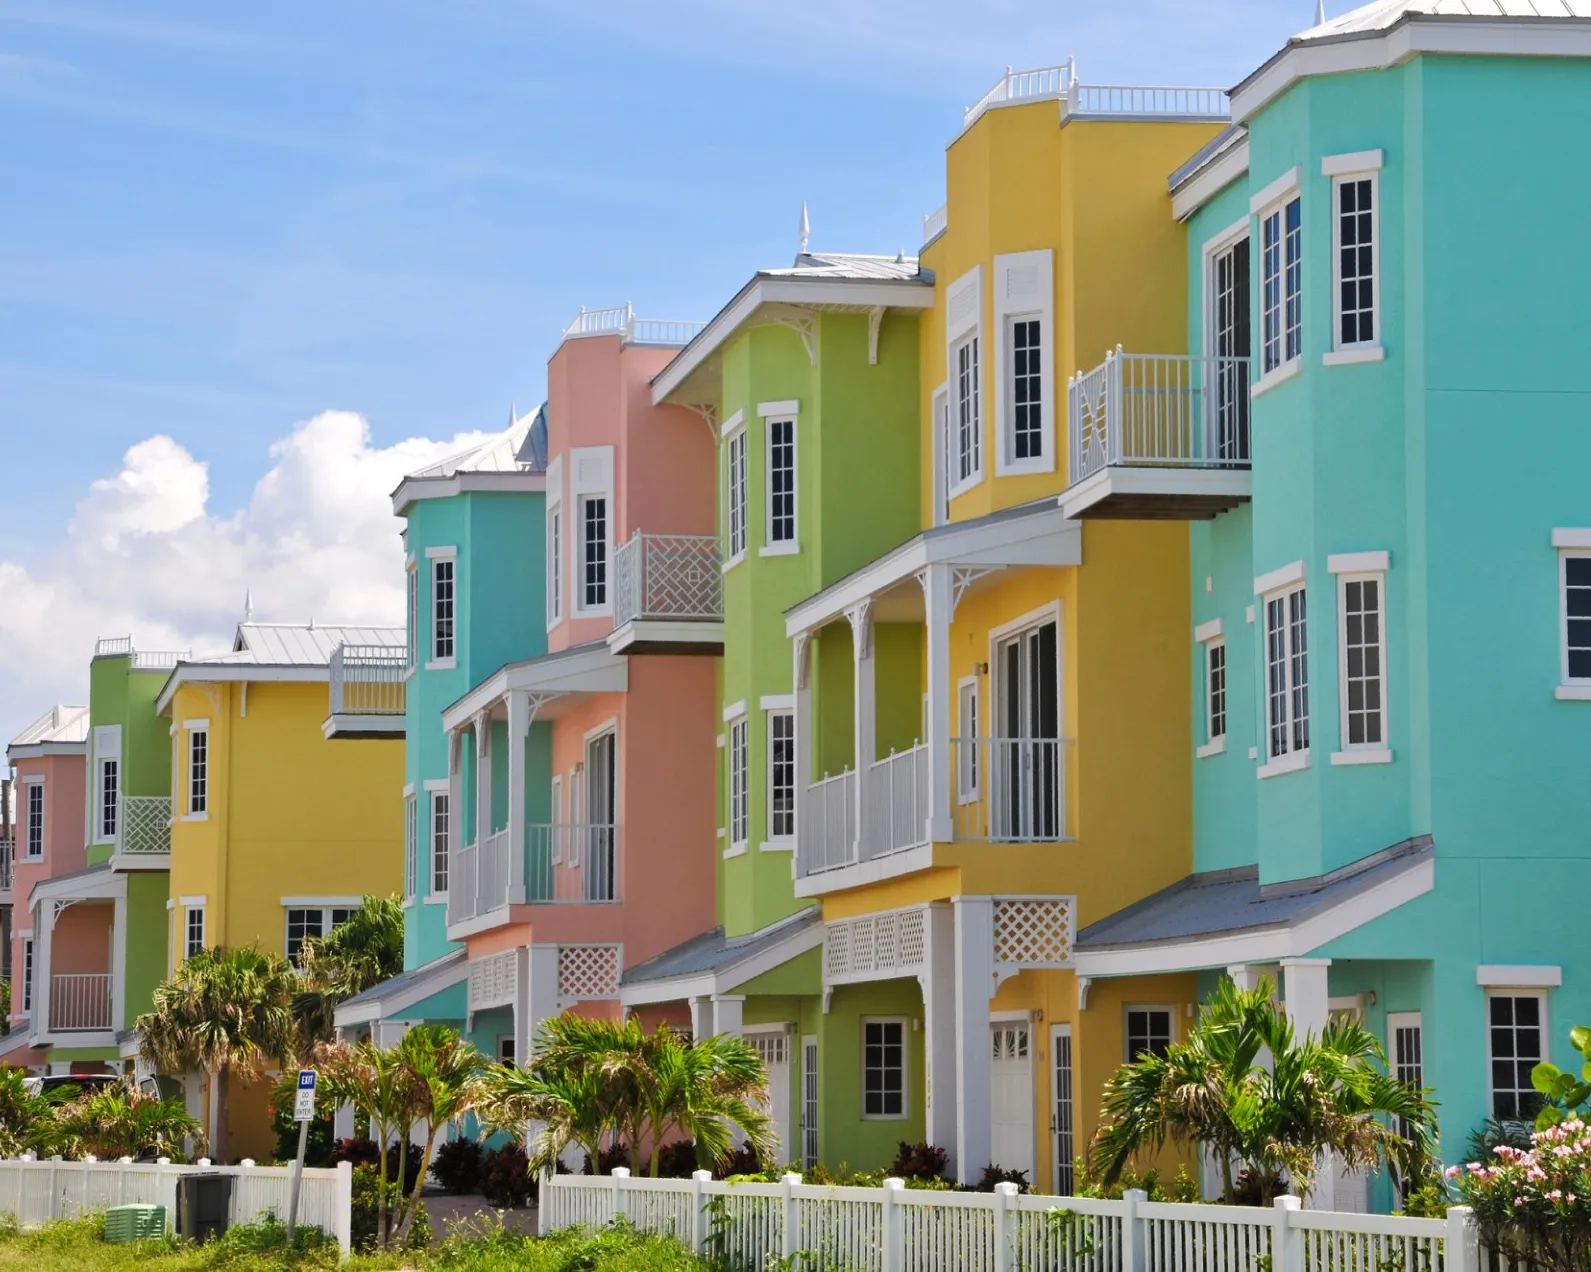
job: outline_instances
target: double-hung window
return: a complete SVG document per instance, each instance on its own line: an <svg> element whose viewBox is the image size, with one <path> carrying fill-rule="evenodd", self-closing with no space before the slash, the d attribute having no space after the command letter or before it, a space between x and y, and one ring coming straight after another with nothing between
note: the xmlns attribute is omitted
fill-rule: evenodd
<svg viewBox="0 0 1591 1272"><path fill-rule="evenodd" d="M725 443L725 500L726 566L739 561L746 555L748 535L747 470L747 432L743 426L728 436Z"/></svg>
<svg viewBox="0 0 1591 1272"><path fill-rule="evenodd" d="M419 580L417 562L411 557L406 567L406 612L407 634L406 666L411 670L415 667L420 636Z"/></svg>
<svg viewBox="0 0 1591 1272"><path fill-rule="evenodd" d="M953 351L952 380L954 398L953 413L953 481L956 486L971 484L980 476L982 467L981 442L979 336L973 335L959 343Z"/></svg>
<svg viewBox="0 0 1591 1272"><path fill-rule="evenodd" d="M417 891L418 867L418 823L417 801L411 786L407 792L405 798L405 852L404 895L406 899L415 898Z"/></svg>
<svg viewBox="0 0 1591 1272"><path fill-rule="evenodd" d="M1260 211L1261 245L1261 339L1262 373L1268 375L1297 360L1301 354L1301 200L1295 189L1290 195Z"/></svg>
<svg viewBox="0 0 1591 1272"><path fill-rule="evenodd" d="M1488 1039L1492 1116L1502 1121L1533 1120L1542 1098L1534 1087L1531 1076L1533 1068L1544 1059L1545 999L1543 994L1521 990L1490 990L1487 995Z"/></svg>
<svg viewBox="0 0 1591 1272"><path fill-rule="evenodd" d="M766 434L767 484L766 503L765 554L794 552L798 549L797 532L797 402L759 404L758 413L763 417Z"/></svg>
<svg viewBox="0 0 1591 1272"><path fill-rule="evenodd" d="M430 891L433 896L442 896L448 893L449 886L450 848L450 793L446 790L432 790L430 796L430 828L431 872Z"/></svg>
<svg viewBox="0 0 1591 1272"><path fill-rule="evenodd" d="M614 536L614 450L613 446L572 448L569 452L569 496L567 523L559 528L560 548L566 538L573 555L569 581L574 618L610 614L613 588L611 559Z"/></svg>
<svg viewBox="0 0 1591 1272"><path fill-rule="evenodd" d="M993 263L993 317L998 340L995 363L999 384L994 403L997 439L996 475L1045 472L1054 470L1053 421L1054 412L1053 387L1049 382L1050 349L1053 326L1053 254L1047 249L996 256Z"/></svg>
<svg viewBox="0 0 1591 1272"><path fill-rule="evenodd" d="M456 552L452 549L441 551L433 549L430 558L431 592L431 666L442 670L456 665L457 599L458 572Z"/></svg>
<svg viewBox="0 0 1591 1272"><path fill-rule="evenodd" d="M94 805L93 840L99 843L115 843L119 834L120 788L120 726L99 726L94 729L93 743L95 760L93 801Z"/></svg>
<svg viewBox="0 0 1591 1272"><path fill-rule="evenodd" d="M562 577L563 552L562 547L562 506L555 505L549 508L547 515L547 612L549 625L554 625L560 621L562 616L561 606L563 590Z"/></svg>
<svg viewBox="0 0 1591 1272"><path fill-rule="evenodd" d="M608 501L605 495L587 495L580 500L581 575L578 581L582 609L602 609L607 603L607 550L609 527Z"/></svg>
<svg viewBox="0 0 1591 1272"><path fill-rule="evenodd" d="M1326 363L1371 360L1380 357L1381 326L1379 310L1379 170L1383 164L1381 150L1326 156L1322 161L1322 173L1331 179L1333 349L1326 356Z"/></svg>
<svg viewBox="0 0 1591 1272"><path fill-rule="evenodd" d="M307 939L324 937L335 927L345 922L353 915L356 907L349 905L332 906L294 906L286 908L285 955L294 964L299 963L303 945Z"/></svg>
<svg viewBox="0 0 1591 1272"><path fill-rule="evenodd" d="M205 906L201 903L187 905L185 909L184 947L184 959L192 958L206 950L206 917Z"/></svg>
<svg viewBox="0 0 1591 1272"><path fill-rule="evenodd" d="M26 784L25 858L35 860L42 859L44 852L45 804L45 786L40 780Z"/></svg>
<svg viewBox="0 0 1591 1272"><path fill-rule="evenodd" d="M22 944L22 983L20 997L22 1014L29 1014L32 1008L34 973L35 947L33 937L24 937Z"/></svg>
<svg viewBox="0 0 1591 1272"><path fill-rule="evenodd" d="M1195 750L1199 758L1225 751L1228 717L1227 678L1227 651L1222 620L1216 618L1195 628L1195 641L1199 648L1203 679L1204 740Z"/></svg>
<svg viewBox="0 0 1591 1272"><path fill-rule="evenodd" d="M958 804L974 803L980 798L982 757L979 753L979 707L977 676L969 676L958 682L957 691L958 724L957 729L959 740L954 750L956 761L956 788Z"/></svg>
<svg viewBox="0 0 1591 1272"><path fill-rule="evenodd" d="M187 815L191 817L202 817L208 814L208 771L209 767L208 726L188 722L188 750Z"/></svg>
<svg viewBox="0 0 1591 1272"><path fill-rule="evenodd" d="M1561 699L1578 698L1591 699L1591 529L1554 529L1553 542L1559 553L1559 627L1560 683L1556 695Z"/></svg>
<svg viewBox="0 0 1591 1272"><path fill-rule="evenodd" d="M1328 557L1328 568L1337 578L1339 621L1340 751L1333 755L1333 764L1390 760L1386 716L1386 575L1389 553L1373 552Z"/></svg>
<svg viewBox="0 0 1591 1272"><path fill-rule="evenodd" d="M945 429L947 497L954 497L979 482L983 478L982 293L982 266L968 272L949 286L946 295L946 353L949 418Z"/></svg>
<svg viewBox="0 0 1591 1272"><path fill-rule="evenodd" d="M769 757L768 834L771 841L788 841L795 835L795 718L792 711L775 710L767 712Z"/></svg>
<svg viewBox="0 0 1591 1272"><path fill-rule="evenodd" d="M730 723L728 732L729 786L729 821L731 849L745 850L749 839L749 734L747 718L743 715Z"/></svg>
<svg viewBox="0 0 1591 1272"><path fill-rule="evenodd" d="M906 1021L900 1018L870 1019L862 1020L863 1036L863 1118L867 1120L897 1120L906 1118Z"/></svg>
<svg viewBox="0 0 1591 1272"><path fill-rule="evenodd" d="M1302 766L1308 756L1310 736L1306 593L1301 562L1275 573L1288 579L1267 587L1268 579L1256 580L1256 590L1263 598L1264 631L1266 766L1259 771L1264 776Z"/></svg>

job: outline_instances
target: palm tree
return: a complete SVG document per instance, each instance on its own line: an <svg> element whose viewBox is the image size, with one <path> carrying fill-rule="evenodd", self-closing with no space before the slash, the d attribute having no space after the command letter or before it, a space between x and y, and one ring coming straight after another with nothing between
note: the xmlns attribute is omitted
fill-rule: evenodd
<svg viewBox="0 0 1591 1272"><path fill-rule="evenodd" d="M487 1063L484 1055L447 1027L422 1025L409 1029L394 1050L395 1060L407 1070L412 1085L412 1119L424 1123L426 1137L421 1165L404 1217L394 1238L398 1249L404 1249L418 1209L421 1189L433 1156L437 1135L446 1125L469 1110L476 1094L477 1076Z"/></svg>
<svg viewBox="0 0 1591 1272"><path fill-rule="evenodd" d="M13 1157L28 1151L43 1155L55 1152L61 1145L63 1138L57 1114L57 1101L34 1090L24 1070L10 1066L0 1066L0 1156Z"/></svg>
<svg viewBox="0 0 1591 1272"><path fill-rule="evenodd" d="M337 1005L402 972L403 965L404 914L399 899L367 897L349 918L325 935L306 939L300 949L301 987L293 1002L293 1012L299 1023L305 1054L318 1041L329 1041L333 1035L333 1014Z"/></svg>
<svg viewBox="0 0 1591 1272"><path fill-rule="evenodd" d="M1221 1164L1224 1201L1235 1201L1234 1160L1249 1170L1267 1199L1292 1187L1306 1194L1328 1152L1336 1153L1350 1170L1388 1164L1404 1179L1417 1177L1431 1152L1435 1111L1425 1092L1388 1077L1380 1043L1355 1020L1334 1020L1318 1035L1298 1037L1290 1019L1272 1000L1273 984L1262 979L1256 989L1244 992L1225 980L1204 1007L1190 1036L1161 1055L1146 1053L1120 1069L1106 1084L1103 1105L1105 1121L1094 1141L1095 1160L1107 1182L1115 1183L1134 1154L1172 1142L1207 1147Z"/></svg>
<svg viewBox="0 0 1591 1272"><path fill-rule="evenodd" d="M647 1067L641 1073L639 1085L648 1114L651 1148L650 1175L659 1175L662 1139L672 1130L695 1141L698 1164L705 1168L726 1162L734 1153L737 1129L766 1165L776 1146L772 1120L762 1109L768 1098L766 1066L755 1050L740 1036L723 1034L692 1041L665 1025L649 1039Z"/></svg>
<svg viewBox="0 0 1591 1272"><path fill-rule="evenodd" d="M490 1067L482 1077L474 1111L486 1127L518 1136L529 1123L539 1127L529 1147L529 1170L534 1174L555 1170L558 1159L570 1144L581 1149L593 1163L600 1157L602 1137L618 1123L609 1106L610 1083L601 1073L586 1067L538 1062L528 1069L502 1065Z"/></svg>
<svg viewBox="0 0 1591 1272"><path fill-rule="evenodd" d="M146 1094L128 1079L87 1093L61 1106L57 1114L63 1134L85 1151L105 1159L148 1154L180 1157L182 1142L201 1135L200 1123L188 1113L181 1099Z"/></svg>
<svg viewBox="0 0 1591 1272"><path fill-rule="evenodd" d="M369 1120L369 1133L378 1148L378 1191L376 1236L378 1247L387 1248L391 1235L388 1219L388 1145L396 1138L399 1144L398 1180L400 1197L407 1166L408 1130L421 1103L413 1071L402 1061L396 1048L380 1048L367 1039L353 1045L342 1043L322 1043L316 1047L312 1059L327 1096L335 1103L349 1103ZM423 1172L414 1187L417 1195L423 1181Z"/></svg>
<svg viewBox="0 0 1591 1272"><path fill-rule="evenodd" d="M235 1076L246 1085L261 1075L266 1067L285 1062L295 1051L296 1033L290 1006L298 984L290 964L282 956L250 947L229 950L219 947L196 954L180 964L171 979L155 989L151 1011L138 1017L135 1027L141 1036L141 1055L160 1071L174 1074L199 1069L215 1093L215 1118L208 1137L213 1153L224 1159L227 1150L229 1084Z"/></svg>

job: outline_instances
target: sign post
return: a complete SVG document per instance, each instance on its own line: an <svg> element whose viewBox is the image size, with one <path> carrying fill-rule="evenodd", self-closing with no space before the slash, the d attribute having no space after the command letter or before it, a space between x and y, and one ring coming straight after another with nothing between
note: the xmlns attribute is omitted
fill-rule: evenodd
<svg viewBox="0 0 1591 1272"><path fill-rule="evenodd" d="M316 1072L312 1069L301 1069L298 1074L295 1102L294 1118L299 1124L297 1151L292 1170L287 1228L287 1241L291 1249L295 1235L309 1123L315 1118Z"/></svg>

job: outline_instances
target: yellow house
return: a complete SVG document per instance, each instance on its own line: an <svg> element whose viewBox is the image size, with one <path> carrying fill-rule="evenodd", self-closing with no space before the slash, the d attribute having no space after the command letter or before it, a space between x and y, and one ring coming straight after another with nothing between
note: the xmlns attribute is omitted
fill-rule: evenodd
<svg viewBox="0 0 1591 1272"><path fill-rule="evenodd" d="M229 654L177 664L156 705L169 720L172 744L172 815L167 972L200 948L253 946L294 958L305 937L325 934L368 895L395 895L401 890L403 869L403 739L401 714L390 734L345 739L327 726L329 669L341 646L403 648L404 629L244 623ZM264 1161L273 1148L262 1083L231 1093L226 1161L251 1156ZM197 1083L189 1083L190 1110L207 1122Z"/></svg>
<svg viewBox="0 0 1591 1272"><path fill-rule="evenodd" d="M1005 77L968 115L947 153L947 205L927 219L921 264L934 275L935 305L920 319L922 533L785 615L794 646L798 766L820 756L822 781L804 770L795 890L821 901L825 927L824 991L834 1010L853 999L838 987L869 985L863 1036L879 1038L880 1089L904 1089L903 1116L920 1119L927 1141L949 1148L958 1178L974 1181L988 1162L1025 1172L1039 1190L1066 1192L1097 1124L1100 1087L1124 1059L1179 1036L1197 998L1192 974L1087 983L1071 970L1077 932L1188 875L1192 855L1187 518L1247 483L1206 460L1197 366L1186 357L1185 242L1169 211L1168 175L1223 130L1227 102L1218 90L1087 89L1066 66ZM1156 355L1147 396L1108 378L1133 360L1112 355L1104 379L1142 412L1125 427L1080 399L1081 376L1117 348ZM1080 502L1067 494L1122 460L1160 460ZM907 1045L889 1047L894 1019Z"/></svg>

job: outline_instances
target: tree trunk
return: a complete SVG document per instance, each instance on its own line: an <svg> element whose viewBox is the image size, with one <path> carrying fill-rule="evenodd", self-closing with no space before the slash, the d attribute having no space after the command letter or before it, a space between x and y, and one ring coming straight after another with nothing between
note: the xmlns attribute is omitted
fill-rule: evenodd
<svg viewBox="0 0 1591 1272"><path fill-rule="evenodd" d="M1220 1150L1223 1184L1223 1200L1227 1205L1235 1204L1235 1191L1231 1165L1231 1152L1223 1145Z"/></svg>
<svg viewBox="0 0 1591 1272"><path fill-rule="evenodd" d="M408 1123L400 1123L399 1139L398 1170L396 1184L399 1214L389 1216L395 1223L401 1216L406 1182L410 1127ZM389 1242L393 1234L388 1232Z"/></svg>
<svg viewBox="0 0 1591 1272"><path fill-rule="evenodd" d="M388 1160L387 1145L387 1131L383 1126L376 1138L378 1150L378 1198L377 1203L376 1242L378 1249L385 1249L387 1245L387 1164ZM372 1116L372 1132L376 1132L375 1120Z"/></svg>
<svg viewBox="0 0 1591 1272"><path fill-rule="evenodd" d="M223 1165L228 1159L228 1125L230 1065L224 1061L211 1079L218 1084L216 1089L215 1114L211 1152L212 1161Z"/></svg>
<svg viewBox="0 0 1591 1272"><path fill-rule="evenodd" d="M397 1248L401 1250L407 1248L410 1230L416 1217L420 1202L420 1196L433 1155L436 1133L441 1128L432 1128L428 1126L426 1144L414 1190L408 1202L406 1213L398 1228L396 1243Z"/></svg>

